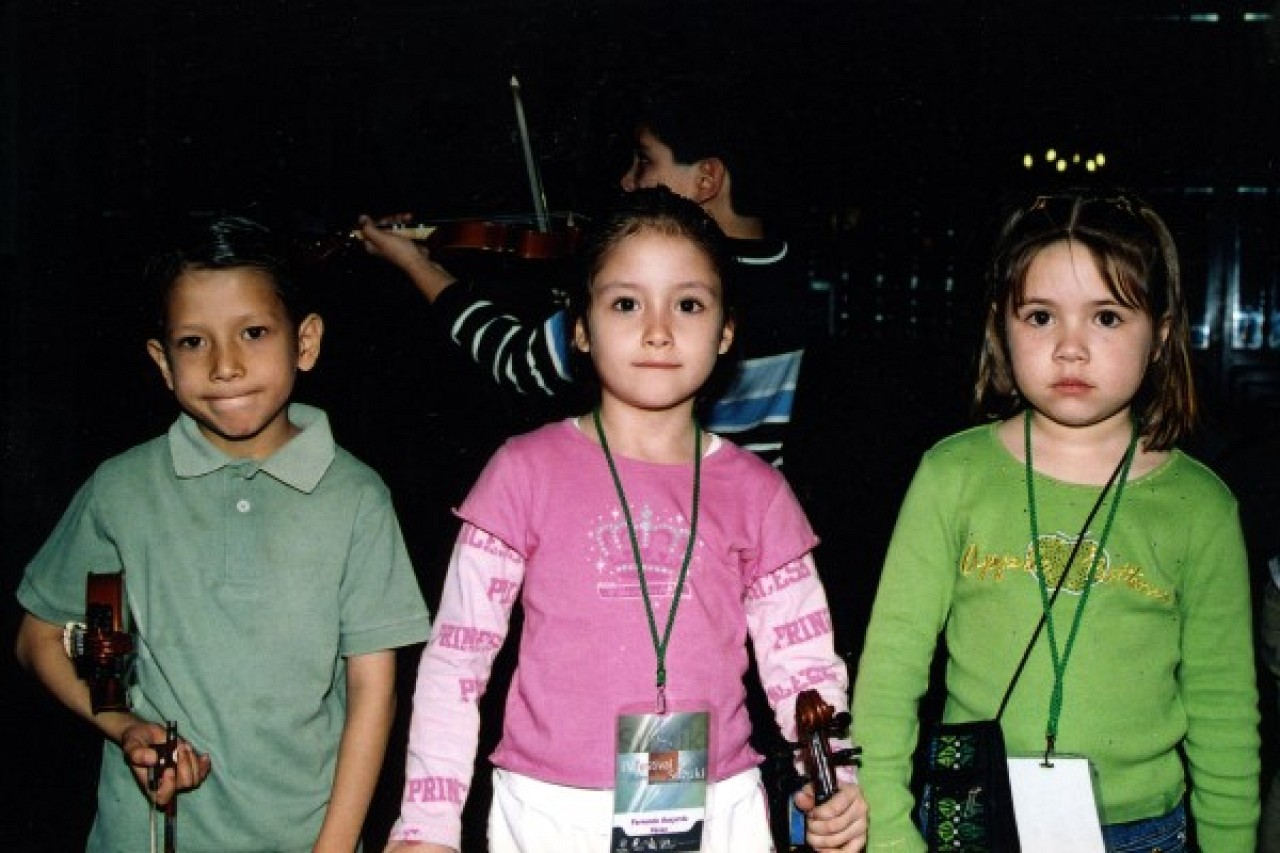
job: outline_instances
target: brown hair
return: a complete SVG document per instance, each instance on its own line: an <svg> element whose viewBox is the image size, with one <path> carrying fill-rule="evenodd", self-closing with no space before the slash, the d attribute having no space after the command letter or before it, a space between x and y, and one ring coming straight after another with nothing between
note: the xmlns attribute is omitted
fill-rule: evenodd
<svg viewBox="0 0 1280 853"><path fill-rule="evenodd" d="M1006 323L1007 312L1023 303L1028 269L1040 250L1064 240L1087 250L1114 297L1122 304L1149 314L1156 328L1165 330L1132 405L1148 450L1166 450L1187 434L1194 425L1198 409L1192 374L1187 312L1182 290L1176 248L1166 224L1149 205L1129 193L1103 194L1079 191L1041 196L1007 216L998 234L988 275L988 306L973 403L976 413L987 418L1006 418L1026 408L1014 379L1009 354Z"/></svg>
<svg viewBox="0 0 1280 853"><path fill-rule="evenodd" d="M645 231L687 240L705 256L719 279L724 323L736 323L736 288L737 266L731 254L728 240L713 219L696 203L675 193L662 185L620 194L616 205L593 230L582 254L583 271L569 293L566 330L571 358L570 368L575 377L594 386L596 376L589 357L579 351L574 343L574 332L579 322L585 325L591 303L594 280L617 247L631 236ZM738 358L738 349L736 344L716 361L714 369L698 394L699 408L710 404L724 389L732 377Z"/></svg>

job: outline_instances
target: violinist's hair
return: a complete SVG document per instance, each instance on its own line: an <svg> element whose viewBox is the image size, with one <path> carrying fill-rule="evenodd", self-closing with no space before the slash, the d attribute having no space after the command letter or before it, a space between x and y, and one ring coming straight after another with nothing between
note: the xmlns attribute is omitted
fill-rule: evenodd
<svg viewBox="0 0 1280 853"><path fill-rule="evenodd" d="M167 329L169 303L174 287L183 274L195 270L223 270L250 268L261 272L272 284L292 324L296 325L307 313L303 304L303 293L285 247L267 227L251 219L237 215L221 215L186 223L183 232L174 238L171 248L151 256L144 269L144 281L157 300L159 328L162 332Z"/></svg>
<svg viewBox="0 0 1280 853"><path fill-rule="evenodd" d="M586 328L594 281L613 252L627 239L642 232L651 232L687 240L704 255L719 278L724 323L734 323L736 310L737 266L729 250L728 240L714 220L698 204L660 186L620 194L615 205L592 230L587 239L582 256L584 274L580 275L569 295L566 331L570 338L570 353L579 353L573 342L574 331L580 321ZM703 390L717 389L737 352L735 347L717 361L717 368ZM584 357L573 366L576 374L584 375ZM586 377L594 374L589 370L585 370Z"/></svg>
<svg viewBox="0 0 1280 853"><path fill-rule="evenodd" d="M988 273L988 306L973 402L976 415L991 418L1007 418L1027 406L1015 383L1008 343L1007 314L1024 303L1028 271L1035 257L1046 247L1064 242L1090 257L1117 302L1148 314L1157 333L1156 348L1131 406L1149 450L1168 450L1194 427L1198 407L1191 365L1188 316L1181 285L1177 251L1169 228L1151 207L1132 194L1121 192L1106 194L1080 190L1038 197L1009 214L1000 228Z"/></svg>
<svg viewBox="0 0 1280 853"><path fill-rule="evenodd" d="M632 106L633 128L647 130L669 148L678 163L687 164L710 158L720 159L732 176L733 206L737 213L755 216L764 215L771 199L766 183L767 170L756 167L757 163L767 158L764 129L755 118L759 105L753 111L746 103L740 87L706 79L683 77L669 80L636 96Z"/></svg>

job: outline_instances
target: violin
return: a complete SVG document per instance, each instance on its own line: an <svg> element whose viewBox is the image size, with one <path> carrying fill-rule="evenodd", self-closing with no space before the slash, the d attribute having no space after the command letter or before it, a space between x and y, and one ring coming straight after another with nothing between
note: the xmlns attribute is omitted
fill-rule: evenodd
<svg viewBox="0 0 1280 853"><path fill-rule="evenodd" d="M510 83L532 200L532 215L526 214L440 221L417 224L394 223L378 226L428 246L433 257L462 256L470 252L505 256L518 260L552 260L573 256L580 247L584 235L575 213L549 213L539 171L532 149L517 77L512 75ZM322 240L303 254L322 261L337 250L364 239L360 230L352 230L336 243L330 239Z"/></svg>
<svg viewBox="0 0 1280 853"><path fill-rule="evenodd" d="M831 750L830 737L842 737L846 735L851 719L848 712L835 713L833 707L824 701L816 690L806 689L798 695L795 710L799 749L805 770L805 777L799 782L812 781L815 800L819 805L828 801L835 795L839 786L835 771L838 766L858 765L859 748Z"/></svg>
<svg viewBox="0 0 1280 853"><path fill-rule="evenodd" d="M88 574L86 580L86 608L84 622L68 624L64 637L67 652L80 676L88 683L92 712L96 714L108 711L129 711L127 683L134 652L134 641L130 631L124 591L124 571L112 573ZM176 752L179 742L176 721L166 721L166 740L151 745L157 753L157 761L148 771L148 790L153 798L166 769L176 767ZM176 838L177 793L160 809L164 814L163 853L176 853ZM156 809L151 810L151 851L157 851L155 821Z"/></svg>
<svg viewBox="0 0 1280 853"><path fill-rule="evenodd" d="M134 648L133 639L127 628L127 612L124 607L124 576L122 572L87 575L85 622L69 624L65 635L67 650L80 676L89 685L92 713L128 710L126 680Z"/></svg>
<svg viewBox="0 0 1280 853"><path fill-rule="evenodd" d="M379 228L426 245L434 257L476 252L505 255L520 260L550 260L572 256L581 245L583 231L574 213L548 214L548 226L545 231L526 216L492 217L464 220L443 221L426 224L400 224L380 225ZM347 241L360 241L364 239L360 230L352 230L347 236Z"/></svg>

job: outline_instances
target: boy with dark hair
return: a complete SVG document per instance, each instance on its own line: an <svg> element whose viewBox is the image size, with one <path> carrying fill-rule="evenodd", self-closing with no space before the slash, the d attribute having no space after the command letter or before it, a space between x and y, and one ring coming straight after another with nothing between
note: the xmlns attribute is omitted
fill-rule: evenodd
<svg viewBox="0 0 1280 853"><path fill-rule="evenodd" d="M103 463L79 492L52 535L28 566L17 595L26 612L19 630L16 656L62 703L100 729L105 738L95 821L88 850L137 849L146 845L150 812L182 791L180 817L184 849L307 851L355 849L379 772L394 711L395 648L426 639L428 618L387 491L378 475L335 444L323 411L290 401L297 373L314 367L324 330L319 314L298 312L288 295L292 278L266 230L246 219L224 218L213 222L186 245L156 259L149 271L163 298L163 331L146 346L183 412L167 433ZM136 650L128 711L96 710L63 645L63 626L85 613L86 574L126 571L125 591ZM161 759L154 746L166 740L165 721L176 721L181 737L153 792L149 777Z"/></svg>
<svg viewBox="0 0 1280 853"><path fill-rule="evenodd" d="M746 129L744 114L733 97L710 84L686 81L657 88L634 108L633 160L619 181L624 191L661 185L698 203L718 224L729 240L739 297L740 336L735 346L740 359L734 375L702 417L707 430L722 434L780 467L805 345L825 333L805 304L809 283L798 253L785 241L771 234L760 215L762 171L752 167L758 158L743 140L759 140ZM431 258L426 248L380 225L393 224L403 216L376 221L366 216L358 222L367 250L397 265L432 304L446 334L472 357L497 384L536 398L565 395L573 382L569 368L570 349L564 312L558 312L539 324L525 324Z"/></svg>

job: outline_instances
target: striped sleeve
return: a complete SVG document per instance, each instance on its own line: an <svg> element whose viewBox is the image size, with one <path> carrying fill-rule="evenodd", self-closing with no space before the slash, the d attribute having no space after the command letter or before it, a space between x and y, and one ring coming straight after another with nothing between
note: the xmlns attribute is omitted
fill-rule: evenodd
<svg viewBox="0 0 1280 853"><path fill-rule="evenodd" d="M476 294L470 285L459 283L444 289L434 304L439 319L449 338L488 374L495 384L525 394L555 397L573 382L568 367L569 346L565 311L558 311L542 323L531 325L500 309L496 304Z"/></svg>

